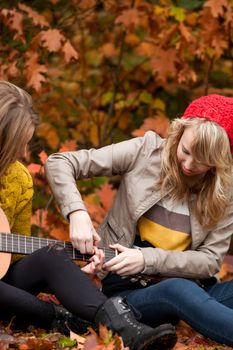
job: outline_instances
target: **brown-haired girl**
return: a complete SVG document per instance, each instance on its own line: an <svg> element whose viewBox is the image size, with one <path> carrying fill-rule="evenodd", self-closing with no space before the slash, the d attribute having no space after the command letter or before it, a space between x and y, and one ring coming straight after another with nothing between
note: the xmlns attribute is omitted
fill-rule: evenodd
<svg viewBox="0 0 233 350"><path fill-rule="evenodd" d="M72 328L75 332L83 331L80 327L80 317L88 321L85 325L97 325L101 322L121 335L125 346L135 350L142 349L172 348L176 341L175 328L168 324L153 328L147 326L137 321L129 306L119 297L107 299L91 282L75 263L70 260L65 250L56 244L36 250L31 254L10 264L9 268L0 281L0 302L1 318L6 320L15 316L15 320L19 323L30 324L48 329L55 328L67 335ZM24 90L8 82L0 81L0 226L2 232L13 232L25 235L30 233L31 203L33 192L31 177L26 168L18 160L24 153L38 123L38 117L33 108L31 98ZM54 293L64 307L60 306L38 299L37 294L44 291ZM101 254L95 249L96 254L84 271L96 271L101 259ZM2 268L5 261L5 256L0 254Z"/></svg>

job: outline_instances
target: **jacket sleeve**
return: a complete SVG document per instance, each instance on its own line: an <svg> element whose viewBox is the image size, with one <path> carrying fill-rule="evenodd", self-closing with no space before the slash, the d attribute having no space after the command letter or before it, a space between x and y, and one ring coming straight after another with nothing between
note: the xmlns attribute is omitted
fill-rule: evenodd
<svg viewBox="0 0 233 350"><path fill-rule="evenodd" d="M103 147L99 149L81 150L73 152L56 153L48 157L45 166L46 174L52 191L64 217L66 217L73 211L81 209L86 210L80 194L77 188L76 181L80 179L88 178L96 176L106 176L121 175L131 170L136 162L139 153L143 148L144 136Z"/></svg>
<svg viewBox="0 0 233 350"><path fill-rule="evenodd" d="M142 273L149 274L158 274L164 276L173 276L199 279L211 277L212 276L219 272L223 259L229 248L231 238L233 230L233 205L231 204L227 215L219 224L217 228L207 234L205 240L199 244L195 250L189 250L180 252L165 250L158 248L142 248L143 255L145 260L145 267Z"/></svg>

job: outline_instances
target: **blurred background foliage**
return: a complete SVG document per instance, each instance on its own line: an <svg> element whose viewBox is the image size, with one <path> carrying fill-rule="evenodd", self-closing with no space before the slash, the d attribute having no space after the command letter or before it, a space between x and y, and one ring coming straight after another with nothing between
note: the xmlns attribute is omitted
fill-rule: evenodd
<svg viewBox="0 0 233 350"><path fill-rule="evenodd" d="M32 94L36 108L41 116L41 123L31 144L31 152L28 167L33 176L35 187L33 225L33 234L48 235L61 239L68 239L67 222L61 217L53 200L45 177L43 165L48 155L57 151L66 151L100 146L141 135L147 130L155 130L165 138L169 120L180 115L191 100L204 94L218 93L233 97L233 76L232 72L233 40L233 0L117 0L37 0L7 1L2 0L0 6L0 78L8 80L26 89ZM91 215L96 226L101 222L114 197L119 179L98 178L78 182Z"/></svg>

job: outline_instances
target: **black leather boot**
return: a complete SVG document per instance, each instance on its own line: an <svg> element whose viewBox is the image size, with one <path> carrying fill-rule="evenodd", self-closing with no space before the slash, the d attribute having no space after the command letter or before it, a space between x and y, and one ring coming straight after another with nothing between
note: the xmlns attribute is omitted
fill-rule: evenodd
<svg viewBox="0 0 233 350"><path fill-rule="evenodd" d="M164 349L172 349L176 343L177 339L175 328L172 324L164 324L155 328L150 327L137 321L135 318L133 313L129 307L121 297L112 297L103 304L97 312L95 319L96 323L100 323L105 325L119 334L122 338L125 346L130 348L130 350L141 350L145 349L149 350Z"/></svg>
<svg viewBox="0 0 233 350"><path fill-rule="evenodd" d="M83 334L87 332L88 331L88 327L92 327L93 329L97 330L94 323L89 322L74 315L64 308L63 306L59 305L53 304L55 315L52 323L50 328L59 332L67 336L69 336L69 332L72 331L77 334Z"/></svg>

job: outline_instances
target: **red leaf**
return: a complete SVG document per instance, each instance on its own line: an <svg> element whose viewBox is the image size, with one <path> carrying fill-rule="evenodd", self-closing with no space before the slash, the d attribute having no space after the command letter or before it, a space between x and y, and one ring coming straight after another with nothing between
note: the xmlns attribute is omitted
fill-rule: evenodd
<svg viewBox="0 0 233 350"><path fill-rule="evenodd" d="M45 65L43 65L39 64L38 59L38 55L36 52L32 51L27 51L26 55L25 53L26 59L26 65L25 63L26 68L27 86L34 88L38 93L41 89L42 85L42 83L47 81L46 77L44 75L47 71L47 69Z"/></svg>
<svg viewBox="0 0 233 350"><path fill-rule="evenodd" d="M143 123L143 124L140 128L133 131L132 134L134 136L142 136L144 135L146 131L152 130L159 134L160 136L165 137L167 136L168 126L169 128L169 123L170 123L168 118L162 115L160 117L159 115L152 118L146 118Z"/></svg>
<svg viewBox="0 0 233 350"><path fill-rule="evenodd" d="M9 64L7 68L7 72L8 76L14 78L14 77L18 77L20 74L20 72L16 65L17 63L17 61L14 61L10 63Z"/></svg>
<svg viewBox="0 0 233 350"><path fill-rule="evenodd" d="M104 209L109 210L112 204L114 197L116 193L116 191L112 189L112 187L110 184L106 183L102 185L100 189L96 190L97 195L99 196L102 204L104 208Z"/></svg>
<svg viewBox="0 0 233 350"><path fill-rule="evenodd" d="M66 152L73 151L77 150L77 144L75 140L68 140L66 141L62 144L60 150L59 148L59 152Z"/></svg>
<svg viewBox="0 0 233 350"><path fill-rule="evenodd" d="M222 16L224 13L224 7L227 8L228 6L228 1L226 0L207 0L204 5L204 7L210 7L211 12L214 18L215 17Z"/></svg>
<svg viewBox="0 0 233 350"><path fill-rule="evenodd" d="M79 56L77 51L74 48L69 41L65 41L67 42L64 44L62 48L62 52L64 53L65 61L67 63L68 63L72 60L77 60Z"/></svg>
<svg viewBox="0 0 233 350"><path fill-rule="evenodd" d="M11 10L6 9L2 9L0 12L1 17L3 17L3 19L9 30L15 33L14 38L15 39L17 39L25 43L25 41L23 29L23 18L22 14L16 11L15 9Z"/></svg>
<svg viewBox="0 0 233 350"><path fill-rule="evenodd" d="M155 54L152 56L151 61L151 65L153 69L153 73L154 72L158 74L158 78L162 80L163 81L165 81L168 75L171 74L175 74L176 72L175 61L176 63L176 51L177 50L173 49L164 50L158 47L156 50Z"/></svg>
<svg viewBox="0 0 233 350"><path fill-rule="evenodd" d="M42 164L46 164L45 163L48 157L47 153L45 151L41 151L39 154L39 157Z"/></svg>
<svg viewBox="0 0 233 350"><path fill-rule="evenodd" d="M50 232L50 236L58 240L66 241L69 240L69 232L68 227L62 226L58 226L60 227L56 227L52 229L50 229L49 234Z"/></svg>
<svg viewBox="0 0 233 350"><path fill-rule="evenodd" d="M122 24L128 29L132 27L135 27L139 25L140 21L139 15L139 11L136 9L129 9L124 11L123 11L121 15L116 18L115 23L118 24Z"/></svg>
<svg viewBox="0 0 233 350"><path fill-rule="evenodd" d="M45 18L37 12L35 11L30 7L24 4L19 3L18 5L19 9L27 13L28 15L32 20L35 25L39 25L40 27L49 26L49 24Z"/></svg>
<svg viewBox="0 0 233 350"><path fill-rule="evenodd" d="M43 171L42 169L43 169L41 165L40 164L32 163L28 165L27 168L30 173L31 174L33 175L39 173Z"/></svg>
<svg viewBox="0 0 233 350"><path fill-rule="evenodd" d="M62 47L63 42L64 44L65 39L64 35L57 29L48 29L48 30L40 32L40 39L42 46L46 47L47 48L49 52L58 52Z"/></svg>
<svg viewBox="0 0 233 350"><path fill-rule="evenodd" d="M39 209L32 215L31 219L31 223L33 226L33 224L41 228L42 229L47 229L47 219L46 221L47 215L47 210L41 209Z"/></svg>

